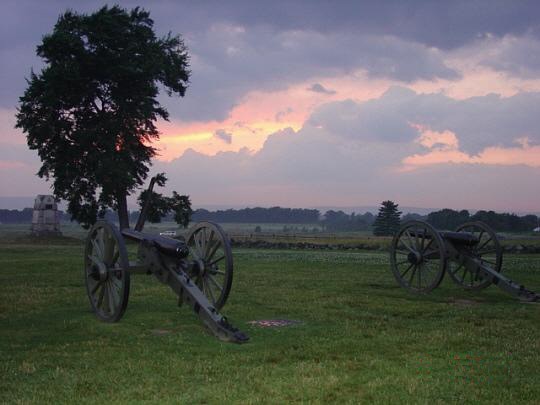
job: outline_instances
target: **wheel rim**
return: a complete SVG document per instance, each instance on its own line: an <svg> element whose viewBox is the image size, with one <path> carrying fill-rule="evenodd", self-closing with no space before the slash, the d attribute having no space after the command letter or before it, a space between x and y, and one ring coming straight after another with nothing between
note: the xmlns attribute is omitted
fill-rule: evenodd
<svg viewBox="0 0 540 405"><path fill-rule="evenodd" d="M105 221L98 221L89 232L86 243L85 252L85 282L88 297L92 308L97 317L106 322L116 322L121 318L126 309L129 296L130 279L128 269L129 265L126 248L123 238L115 226Z"/></svg>
<svg viewBox="0 0 540 405"><path fill-rule="evenodd" d="M228 297L232 283L233 269L232 253L228 237L219 225L209 222L202 222L195 225L190 231L187 238L187 242L190 253L189 258L195 265L191 275L194 279L197 285L216 309L220 309L225 303Z"/></svg>
<svg viewBox="0 0 540 405"><path fill-rule="evenodd" d="M467 232L473 234L480 242L472 247L465 247L467 254L479 260L489 266L496 271L500 273L502 266L502 248L494 231L487 225L481 222L470 222L460 226L455 230L458 232ZM449 275L455 283L466 289L473 290L481 290L491 285L491 281L482 277L481 274L474 274L467 269L464 263L454 262L450 262L448 269Z"/></svg>
<svg viewBox="0 0 540 405"><path fill-rule="evenodd" d="M391 268L396 279L401 286L415 293L426 293L434 289L439 285L443 278L446 265L446 258L443 241L438 232L430 225L422 221L409 221L403 225L393 239L391 249Z"/></svg>

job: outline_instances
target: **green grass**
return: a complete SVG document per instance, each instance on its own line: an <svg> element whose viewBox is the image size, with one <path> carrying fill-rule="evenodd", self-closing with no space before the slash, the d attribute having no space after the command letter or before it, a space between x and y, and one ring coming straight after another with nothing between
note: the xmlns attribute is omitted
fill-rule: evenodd
<svg viewBox="0 0 540 405"><path fill-rule="evenodd" d="M82 244L58 242L49 245L21 239L0 245L0 402L15 403L107 402L230 403L366 403L449 403L536 403L540 397L540 304L522 304L493 286L476 295L461 290L446 278L441 287L429 296L413 296L396 286L385 253L254 250L235 250L235 282L224 313L252 338L245 346L223 343L210 336L186 308L178 308L173 293L150 276L136 276L132 279L130 303L123 319L117 324L100 323L90 311L82 279ZM504 272L533 289L540 290L540 255L515 255L505 257ZM251 320L281 318L299 320L301 325L266 330L247 324Z"/></svg>

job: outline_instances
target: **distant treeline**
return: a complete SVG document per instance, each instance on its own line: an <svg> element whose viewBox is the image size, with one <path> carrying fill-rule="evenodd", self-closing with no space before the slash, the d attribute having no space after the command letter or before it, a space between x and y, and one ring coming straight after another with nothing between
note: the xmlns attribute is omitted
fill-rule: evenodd
<svg viewBox="0 0 540 405"><path fill-rule="evenodd" d="M313 209L285 208L278 207L266 208L257 208L233 209L213 211L198 209L193 212L191 220L195 222L206 220L221 223L261 223L304 224L318 225L327 231L333 232L340 231L358 231L371 230L375 217L372 213L356 214L357 213L347 214L342 211L328 210L322 216L319 210ZM471 221L483 221L497 231L514 232L524 232L531 231L539 226L539 218L535 215L520 216L508 213L499 213L481 210L472 215L466 210L457 211L450 209L444 209L430 213L426 216L412 213L402 216L401 222L413 219L425 220L438 229L453 230L463 223ZM0 223L8 224L25 223L31 223L33 210L29 207L22 210L14 210L0 209ZM115 212L108 210L105 215L105 219L115 222L118 220ZM130 222L134 225L140 212L133 210L130 214ZM70 221L70 216L60 211L60 220L65 221ZM173 221L172 213L162 221Z"/></svg>
<svg viewBox="0 0 540 405"><path fill-rule="evenodd" d="M445 209L428 214L426 220L436 228L443 229L453 230L463 223L473 221L482 221L497 231L518 232L531 231L539 226L539 218L535 215L518 216L514 214L504 213L497 213L493 211L487 211L481 210L472 215L466 210L457 211L450 209Z"/></svg>
<svg viewBox="0 0 540 405"><path fill-rule="evenodd" d="M321 224L326 231L354 231L371 230L372 225L375 220L375 216L372 213L368 212L364 214L347 214L342 211L338 211L328 210L321 219Z"/></svg>
<svg viewBox="0 0 540 405"><path fill-rule="evenodd" d="M210 211L203 209L198 209L193 212L191 220L195 222L205 220L217 222L234 223L273 223L296 224L313 224L319 222L320 212L315 209L283 208L279 207L264 208L256 207L258 208L230 209L226 210Z"/></svg>
<svg viewBox="0 0 540 405"><path fill-rule="evenodd" d="M33 210L32 208L25 208L22 210L18 210L0 209L0 223L10 224L23 223L31 223L32 220Z"/></svg>

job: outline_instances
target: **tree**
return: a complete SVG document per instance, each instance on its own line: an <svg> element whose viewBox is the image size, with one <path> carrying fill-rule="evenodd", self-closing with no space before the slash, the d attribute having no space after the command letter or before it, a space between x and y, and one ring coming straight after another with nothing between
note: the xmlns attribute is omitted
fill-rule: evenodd
<svg viewBox="0 0 540 405"><path fill-rule="evenodd" d="M78 14L70 10L60 16L51 34L46 35L37 49L37 55L44 59L46 65L39 74L31 73L27 88L20 100L16 126L26 132L28 147L37 151L42 161L38 175L47 179L54 178L53 191L56 198L68 200L68 211L74 219L87 226L95 222L98 214L110 207L117 210L121 228L129 227L126 197L145 182L156 149L150 144L160 137L155 124L158 118L168 120L168 111L156 100L160 86L170 95L184 96L190 76L187 50L180 36L167 35L161 38L156 37L149 13L139 7L129 11L116 6L110 8L106 6L92 14Z"/></svg>
<svg viewBox="0 0 540 405"><path fill-rule="evenodd" d="M441 210L429 213L427 217L427 221L436 228L439 229L453 230L464 223L470 221L470 213L466 210L458 211L446 208Z"/></svg>
<svg viewBox="0 0 540 405"><path fill-rule="evenodd" d="M398 209L398 205L388 199L387 201L383 201L380 208L377 216L374 223L374 228L373 233L377 236L391 236L395 234L398 230L400 226L400 219L401 213Z"/></svg>

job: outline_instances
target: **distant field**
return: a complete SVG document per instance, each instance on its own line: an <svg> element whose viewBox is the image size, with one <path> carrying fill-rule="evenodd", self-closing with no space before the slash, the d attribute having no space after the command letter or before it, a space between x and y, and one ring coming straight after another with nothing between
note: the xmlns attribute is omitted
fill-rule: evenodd
<svg viewBox="0 0 540 405"><path fill-rule="evenodd" d="M320 230L316 232L310 231L314 228L318 228L316 224L268 224L220 223L232 239L239 241L259 241L291 243L302 243L332 245L352 246L363 245L369 248L377 248L386 249L390 246L391 238L387 237L374 237L370 231L350 232L324 232ZM506 233L499 234L503 246L511 246L520 245L540 247L540 234L531 233L518 234ZM11 225L0 224L0 238L7 240L16 240L29 234L30 230L30 224ZM145 232L157 234L164 231L173 230L179 235L184 235L189 231L180 227L175 223L169 222L154 224L146 224ZM61 227L64 236L83 240L88 232L76 223L63 223ZM254 232L257 226L261 226L261 232ZM302 232L302 228L307 228L308 232ZM285 227L289 228L287 232L282 231Z"/></svg>
<svg viewBox="0 0 540 405"><path fill-rule="evenodd" d="M185 308L177 308L174 295L150 276L134 276L129 307L123 319L117 324L100 323L90 312L82 280L82 244L74 240L37 244L31 239L0 239L0 403L118 402L217 403L453 403L539 403L538 367L540 360L540 304L521 304L493 286L477 295L461 290L448 279L430 296L412 296L397 286L389 270L387 254L380 252L263 250L235 249L235 284L223 313L252 337L250 342L242 346L217 342ZM504 272L533 289L540 290L540 255L506 255ZM247 324L252 320L285 318L300 321L299 325L277 329L264 329Z"/></svg>

